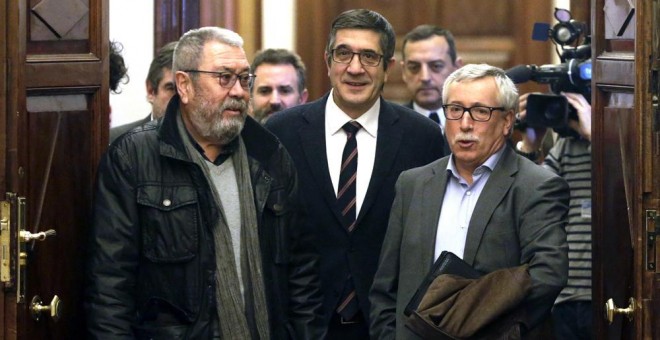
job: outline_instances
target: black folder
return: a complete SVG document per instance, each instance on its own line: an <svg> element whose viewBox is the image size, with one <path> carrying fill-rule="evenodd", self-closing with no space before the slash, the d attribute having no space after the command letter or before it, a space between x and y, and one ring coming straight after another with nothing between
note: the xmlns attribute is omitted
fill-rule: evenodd
<svg viewBox="0 0 660 340"><path fill-rule="evenodd" d="M474 269L467 263L453 253L447 251L443 251L433 265L430 272L426 276L410 301L404 310L404 314L408 316L414 311L416 311L424 295L435 278L442 274L450 274L469 279L476 279L481 277L481 273Z"/></svg>

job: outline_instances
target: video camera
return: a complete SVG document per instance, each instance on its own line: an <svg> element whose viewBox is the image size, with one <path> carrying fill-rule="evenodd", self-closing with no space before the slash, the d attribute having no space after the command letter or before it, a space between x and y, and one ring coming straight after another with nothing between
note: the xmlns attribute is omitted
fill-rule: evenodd
<svg viewBox="0 0 660 340"><path fill-rule="evenodd" d="M571 14L568 10L556 8L553 16L559 21L551 29L548 23L535 23L531 39L545 41L550 37L553 42L562 63L555 65L518 65L506 71L507 75L517 84L529 81L545 84L549 84L553 94L530 94L527 101L527 113L524 125L532 127L548 127L552 128L561 135L569 135L568 119L577 119L577 114L574 108L569 105L565 97L560 95L560 92L574 92L582 94L589 102L591 98L591 51L590 36L586 24L572 19Z"/></svg>

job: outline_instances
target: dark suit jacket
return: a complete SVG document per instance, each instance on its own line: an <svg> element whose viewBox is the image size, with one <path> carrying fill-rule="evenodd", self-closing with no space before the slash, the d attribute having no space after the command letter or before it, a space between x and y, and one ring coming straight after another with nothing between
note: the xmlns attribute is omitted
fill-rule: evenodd
<svg viewBox="0 0 660 340"><path fill-rule="evenodd" d="M446 141L446 137L443 132L443 137L444 145L443 150L445 155L449 155L451 153L450 146L447 140ZM403 105L406 107L414 110L413 102L411 101ZM440 113L438 112L438 114L442 114Z"/></svg>
<svg viewBox="0 0 660 340"><path fill-rule="evenodd" d="M129 123L115 127L111 128L109 138L109 143L112 143L116 138L133 129L137 127L145 124L151 121L151 113L143 119L142 119Z"/></svg>
<svg viewBox="0 0 660 340"><path fill-rule="evenodd" d="M321 256L321 277L325 316L328 323L339 301L345 278L351 273L354 279L358 301L366 320L370 309L368 295L376 269L382 242L387 228L389 213L394 197L394 185L400 173L404 170L430 163L442 156L443 139L439 127L430 120L409 109L382 100L379 114L375 162L367 193L357 218L356 227L350 236L340 220L341 212L336 203L336 196L330 176L326 154L325 127L325 106L328 99L328 94L317 101L288 109L272 116L265 125L279 138L291 155L297 167L302 200L306 216L306 225L316 237L316 244Z"/></svg>
<svg viewBox="0 0 660 340"><path fill-rule="evenodd" d="M533 288L524 302L531 328L535 327L548 313L561 289L566 284L568 272L567 245L565 227L567 222L569 191L567 183L562 179L514 152L508 145L490 176L478 200L469 224L463 259L477 270L484 273L528 263ZM403 172L396 185L396 197L393 205L388 228L370 298L372 303L370 332L373 337L379 339L393 339L396 335L396 339L419 339L404 326L403 310L432 266L438 221L448 178L447 167L449 156L428 165Z"/></svg>

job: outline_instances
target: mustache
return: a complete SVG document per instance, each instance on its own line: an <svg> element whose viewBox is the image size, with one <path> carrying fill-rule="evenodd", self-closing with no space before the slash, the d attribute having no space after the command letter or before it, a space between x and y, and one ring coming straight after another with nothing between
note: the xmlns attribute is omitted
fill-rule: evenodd
<svg viewBox="0 0 660 340"><path fill-rule="evenodd" d="M470 133L460 133L456 135L453 140L453 143L455 143L459 141L474 142L478 142L480 141L479 137L474 135Z"/></svg>
<svg viewBox="0 0 660 340"><path fill-rule="evenodd" d="M242 112L246 112L248 109L248 105L247 101L240 99L231 98L227 98L223 103L220 108L221 112L225 110L233 110Z"/></svg>

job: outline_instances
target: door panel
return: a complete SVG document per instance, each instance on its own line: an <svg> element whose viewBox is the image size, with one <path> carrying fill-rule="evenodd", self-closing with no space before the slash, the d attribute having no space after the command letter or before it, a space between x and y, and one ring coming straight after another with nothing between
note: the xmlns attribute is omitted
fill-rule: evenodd
<svg viewBox="0 0 660 340"><path fill-rule="evenodd" d="M11 192L25 201L25 231L33 234L53 229L57 235L46 237L44 241L13 242L11 252L16 257L21 250L26 258L25 271L14 262L15 269L2 295L4 308L3 320L4 339L84 339L84 312L82 306L85 249L96 166L107 144L109 126L108 101L108 0L29 0L25 1L8 1L2 10L8 21L0 21L6 37L0 48L6 49L7 77L3 84L9 84L0 94L0 106L6 99L5 125L0 125L2 137L0 173L6 180L1 182L0 193ZM43 305L48 305L56 294L61 299L59 320L55 321L46 310L36 321L31 312L32 297L39 296ZM24 299L17 299L18 275L25 284ZM17 239L17 227L11 231L13 239Z"/></svg>
<svg viewBox="0 0 660 340"><path fill-rule="evenodd" d="M657 72L658 68L658 0L647 1L619 0L592 0L593 33L593 116L592 120L593 192L593 231L594 237L593 300L595 339L639 339L658 338L660 324L657 317L658 267L660 255L658 238L660 231L659 179L660 132L658 111L653 111L653 96L658 94ZM634 298L635 302L630 319L622 313L616 313L611 324L604 318L607 310L605 303L610 298L618 308L630 307L629 298Z"/></svg>

